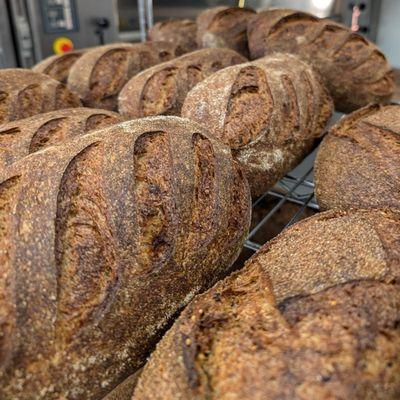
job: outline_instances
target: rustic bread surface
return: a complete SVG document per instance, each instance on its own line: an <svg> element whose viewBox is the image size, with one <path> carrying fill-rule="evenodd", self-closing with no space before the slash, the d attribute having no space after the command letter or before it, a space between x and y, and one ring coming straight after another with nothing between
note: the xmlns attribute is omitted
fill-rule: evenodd
<svg viewBox="0 0 400 400"><path fill-rule="evenodd" d="M400 208L400 104L384 105L371 105L363 108L347 116L333 126L319 147L315 164L315 190L318 203L323 210L334 208L352 208L384 207L386 206Z"/></svg>
<svg viewBox="0 0 400 400"><path fill-rule="evenodd" d="M234 155L241 165L249 182L253 197L260 195L270 188L287 172L297 165L312 148L316 138L320 137L332 111L332 102L318 75L310 66L294 56L287 54L275 54L253 62L229 67L217 72L195 86L186 97L182 110L181 115L204 125L217 137L231 147Z"/></svg>
<svg viewBox="0 0 400 400"><path fill-rule="evenodd" d="M51 56L46 58L37 64L32 68L33 71L45 74L65 84L67 83L68 78L70 70L72 66L83 54L85 50L76 50L65 53Z"/></svg>
<svg viewBox="0 0 400 400"><path fill-rule="evenodd" d="M215 72L225 67L247 61L246 59L233 50L227 49L202 49L187 54L168 62L152 67L133 77L124 87L121 91L118 99L119 111L123 116L131 118L136 118L154 115L179 115L181 110L182 105L188 92L198 83Z"/></svg>
<svg viewBox="0 0 400 400"><path fill-rule="evenodd" d="M81 101L77 95L69 90L61 83L53 79L46 75L29 70L16 68L17 69L4 69L0 70L0 124L29 117L37 114L60 109L81 106Z"/></svg>
<svg viewBox="0 0 400 400"><path fill-rule="evenodd" d="M1 330L0 399L99 399L140 368L149 352L178 311L197 293L204 290L227 273L241 248L248 229L250 214L250 200L248 186L228 148L214 139L200 126L188 120L174 117L160 117L126 122L108 127L30 155L13 164L0 185L0 259L3 271L0 277L0 326Z"/></svg>
<svg viewBox="0 0 400 400"><path fill-rule="evenodd" d="M113 111L117 110L117 98L120 91L127 81L133 76L143 70L161 62L169 60L175 57L176 48L174 44L166 42L147 42L134 44L124 43L119 43L97 47L88 51L72 65L68 79L68 86L80 95L85 106L96 108L103 108Z"/></svg>
<svg viewBox="0 0 400 400"><path fill-rule="evenodd" d="M53 111L28 118L0 125L0 169L4 168L24 157L29 154L33 153L49 146L56 145L77 136L85 134L89 131L117 123L123 121L119 114L104 110L80 107Z"/></svg>
<svg viewBox="0 0 400 400"><path fill-rule="evenodd" d="M148 32L148 40L153 41L164 41L174 43L177 47L177 56L196 50L197 48L196 38L197 26L195 21L188 19L172 19L167 21L157 22Z"/></svg>
<svg viewBox="0 0 400 400"><path fill-rule="evenodd" d="M197 43L199 47L231 48L248 58L249 54L247 38L247 25L256 13L253 9L233 7L230 8L221 6L209 9L207 9L198 15L197 20Z"/></svg>
<svg viewBox="0 0 400 400"><path fill-rule="evenodd" d="M387 210L380 210L322 213L302 221L285 231L250 259L243 268L192 301L158 345L142 373L133 398L142 400L159 399L167 400L214 399L244 400L307 399L335 400L344 399L397 399L400 392L400 332L398 323L400 315L400 213Z"/></svg>
<svg viewBox="0 0 400 400"><path fill-rule="evenodd" d="M378 48L361 35L351 31L348 27L326 19L320 19L310 14L290 9L272 9L259 13L248 25L248 38L251 58L255 59L276 52L285 52L300 56L303 60L312 64L321 74L334 100L336 109L345 112L349 112L373 102L388 102L394 91L394 75L386 58Z"/></svg>

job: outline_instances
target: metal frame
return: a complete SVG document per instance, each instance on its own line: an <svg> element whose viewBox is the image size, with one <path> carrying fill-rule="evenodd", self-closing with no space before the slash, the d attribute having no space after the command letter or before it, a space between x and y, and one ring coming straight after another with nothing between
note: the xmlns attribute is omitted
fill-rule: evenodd
<svg viewBox="0 0 400 400"><path fill-rule="evenodd" d="M312 175L313 167L308 168L300 177L293 176L295 174L289 173L276 184L273 189L263 194L253 202L252 209L253 209L265 199L269 195L279 200L277 204L269 211L265 215L250 232L245 242L244 247L253 251L256 251L260 249L264 243L257 243L252 240L259 230L265 226L270 221L272 216L287 202L291 202L301 206L289 219L282 230L285 229L297 221L307 207L312 209L318 211L319 207L315 200L314 193L314 183L309 177Z"/></svg>

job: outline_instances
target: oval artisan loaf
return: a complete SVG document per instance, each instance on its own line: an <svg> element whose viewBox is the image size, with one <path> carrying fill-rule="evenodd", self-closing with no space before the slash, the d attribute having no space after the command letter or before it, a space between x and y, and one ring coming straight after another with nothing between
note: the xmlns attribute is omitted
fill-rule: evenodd
<svg viewBox="0 0 400 400"><path fill-rule="evenodd" d="M65 84L67 81L71 67L83 54L85 50L76 50L65 53L54 55L46 58L37 64L32 68L33 71L45 74Z"/></svg>
<svg viewBox="0 0 400 400"><path fill-rule="evenodd" d="M153 41L164 41L173 43L177 46L176 55L178 56L193 51L197 49L196 37L197 27L195 21L188 19L173 19L165 21L157 22L148 32L148 40Z"/></svg>
<svg viewBox="0 0 400 400"><path fill-rule="evenodd" d="M332 102L318 75L310 66L294 56L287 54L276 54L256 61L226 68L212 75L193 88L186 97L182 110L182 116L201 123L218 138L231 147L234 155L241 165L250 185L252 196L260 195L270 188L287 172L297 165L311 149L316 138L321 136L325 125L332 113Z"/></svg>
<svg viewBox="0 0 400 400"><path fill-rule="evenodd" d="M29 70L16 68L17 69L4 69L0 70L0 124L29 117L38 114L54 110L81 106L81 102L77 94L73 93L62 84L46 75Z"/></svg>
<svg viewBox="0 0 400 400"><path fill-rule="evenodd" d="M178 311L197 293L205 289L227 273L241 249L248 229L250 216L250 198L247 184L226 146L212 138L201 126L185 119L173 117L160 117L126 122L99 130L28 156L12 165L0 185L0 254L3 271L0 277L0 323L1 328L0 399L100 399L141 366L149 352Z"/></svg>
<svg viewBox="0 0 400 400"><path fill-rule="evenodd" d="M275 52L285 52L297 55L314 66L321 74L329 91L334 100L336 109L345 112L349 112L373 102L384 102L389 101L395 86L393 73L387 60L377 47L362 36L352 31L346 26L299 11L287 9L272 9L260 13L248 24L248 36L250 53L252 60Z"/></svg>
<svg viewBox="0 0 400 400"><path fill-rule="evenodd" d="M119 114L104 110L80 107L78 108L59 110L37 115L32 117L0 125L0 169L4 168L29 154L37 151L49 146L59 144L76 136L83 135L89 131L117 123L123 121Z"/></svg>
<svg viewBox="0 0 400 400"><path fill-rule="evenodd" d="M199 47L226 48L230 48L240 53L248 58L249 54L247 39L247 27L248 23L254 16L256 12L250 8L228 7L221 6L208 9L199 14L196 21L197 25L197 43Z"/></svg>
<svg viewBox="0 0 400 400"><path fill-rule="evenodd" d="M118 99L119 111L123 116L131 118L136 118L154 115L179 115L181 110L182 105L188 92L199 82L216 71L231 65L241 63L247 60L234 51L229 49L202 49L191 53L187 54L168 62L152 67L133 77L124 87L121 91Z"/></svg>
<svg viewBox="0 0 400 400"><path fill-rule="evenodd" d="M166 42L147 42L134 44L124 43L119 43L96 47L85 52L85 54L76 61L71 68L68 79L68 87L75 91L80 95L85 106L96 108L104 108L110 110L117 110L117 99L119 92L127 81L133 76L143 70L161 62L169 60L175 57L176 45Z"/></svg>
<svg viewBox="0 0 400 400"><path fill-rule="evenodd" d="M368 399L396 400L400 390L400 331L398 322L400 317L400 213L388 210L348 212L326 212L304 220L288 229L266 245L248 261L243 269L235 273L192 301L157 346L141 375L133 399L148 400L161 399L165 400L216 399L225 400L326 399Z"/></svg>
<svg viewBox="0 0 400 400"><path fill-rule="evenodd" d="M387 206L400 208L400 105L396 104L386 105L371 105L361 109L345 117L331 128L319 147L315 164L315 192L318 203L322 210L333 208L356 208L383 207Z"/></svg>

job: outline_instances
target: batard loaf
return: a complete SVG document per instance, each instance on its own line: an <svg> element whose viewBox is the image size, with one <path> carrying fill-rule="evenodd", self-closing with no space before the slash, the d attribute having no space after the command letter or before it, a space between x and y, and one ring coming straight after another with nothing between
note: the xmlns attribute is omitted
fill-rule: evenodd
<svg viewBox="0 0 400 400"><path fill-rule="evenodd" d="M400 332L399 328L400 306L400 213L386 210L321 213L298 223L267 244L246 263L245 267L193 300L159 343L142 373L135 391L134 400L200 400L213 398L223 400L286 399L301 400L308 399L335 400L344 399L363 400L367 399L396 400L400 391Z"/></svg>
<svg viewBox="0 0 400 400"><path fill-rule="evenodd" d="M317 155L314 174L316 198L321 209L340 208L344 209L351 208L384 207L386 206L400 208L400 104L390 105L371 105L361 109L345 117L331 129L320 145Z"/></svg>
<svg viewBox="0 0 400 400"><path fill-rule="evenodd" d="M312 64L321 74L334 100L336 109L345 112L349 112L373 102L388 102L394 90L394 77L387 59L376 46L361 35L351 31L348 27L326 19L321 19L303 12L287 9L272 9L260 13L251 20L248 25L248 36L251 58L255 59L276 52L285 52L300 56L303 60Z"/></svg>
<svg viewBox="0 0 400 400"><path fill-rule="evenodd" d="M117 109L117 98L120 91L126 82L133 76L143 70L161 62L169 60L175 57L176 47L173 43L163 42L136 43L138 44L119 43L96 47L86 52L72 65L68 78L68 86L80 95L85 106L96 108L104 108L112 111Z"/></svg>
<svg viewBox="0 0 400 400"><path fill-rule="evenodd" d="M123 116L131 118L136 118L153 115L179 115L184 100L188 92L199 82L216 71L228 66L244 62L247 60L234 51L229 49L202 49L187 54L168 62L150 68L135 76L124 86L119 96L119 111Z"/></svg>
<svg viewBox="0 0 400 400"><path fill-rule="evenodd" d="M0 185L0 252L2 271L0 278L0 326L1 330L0 399L99 399L140 368L153 346L176 314L195 294L205 289L227 273L242 247L250 220L250 202L248 186L227 147L215 140L200 125L175 117L160 117L120 123L43 150L14 163Z"/></svg>
<svg viewBox="0 0 400 400"><path fill-rule="evenodd" d="M78 108L59 110L37 115L32 117L0 125L0 169L4 168L24 157L29 154L37 151L49 146L59 144L73 137L85 134L89 131L117 123L122 121L122 118L116 113L104 110L80 107Z"/></svg>
<svg viewBox="0 0 400 400"><path fill-rule="evenodd" d="M78 95L69 90L61 83L45 75L25 69L4 69L0 70L0 124L29 117L37 114L60 109L82 106Z"/></svg>
<svg viewBox="0 0 400 400"><path fill-rule="evenodd" d="M310 66L294 56L287 54L276 54L253 62L229 67L217 72L201 82L187 94L181 115L203 124L218 138L231 147L234 155L241 165L245 174L248 179L253 197L257 196L269 189L287 172L297 165L311 149L316 138L322 135L324 127L332 112L332 102L318 75Z"/></svg>

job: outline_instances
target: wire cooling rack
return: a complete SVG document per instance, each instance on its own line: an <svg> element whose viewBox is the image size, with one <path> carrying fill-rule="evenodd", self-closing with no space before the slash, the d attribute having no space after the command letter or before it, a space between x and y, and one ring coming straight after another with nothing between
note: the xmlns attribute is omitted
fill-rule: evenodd
<svg viewBox="0 0 400 400"><path fill-rule="evenodd" d="M294 170L283 178L275 185L273 189L263 194L253 202L252 209L253 219L249 234L245 242L244 247L249 250L256 251L267 241L271 238L271 233L266 233L269 229L269 225L276 231L282 231L300 219L305 217L304 213L317 212L319 209L314 196L313 167L315 152L308 157ZM284 215L281 215L279 223L277 221L277 212L282 214L282 210L285 210ZM291 203L296 207L287 207Z"/></svg>

